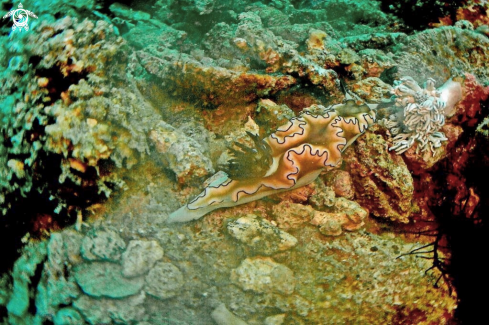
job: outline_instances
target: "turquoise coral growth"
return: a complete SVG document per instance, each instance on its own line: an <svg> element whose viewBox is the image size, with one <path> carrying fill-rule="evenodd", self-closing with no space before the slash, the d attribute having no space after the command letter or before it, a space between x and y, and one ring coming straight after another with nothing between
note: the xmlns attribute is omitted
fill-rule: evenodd
<svg viewBox="0 0 489 325"><path fill-rule="evenodd" d="M2 137L0 141L0 213L5 214L23 197L36 193L48 197L53 202L56 214L74 204L70 193L74 188L85 189L109 195L114 184L120 183L117 179L110 176L103 167L104 161L112 160L118 167L130 167L137 162L138 152L148 151L142 125L136 128L125 118L138 106L137 99L128 95L128 91L110 85L107 76L114 76L119 59L124 60L124 41L115 35L112 27L103 21L95 22L87 20L80 22L68 17L53 23L43 20L29 34L17 35L15 39L2 43L1 68L0 82L3 86L0 95L0 113ZM63 186L72 188L68 191L62 190Z"/></svg>

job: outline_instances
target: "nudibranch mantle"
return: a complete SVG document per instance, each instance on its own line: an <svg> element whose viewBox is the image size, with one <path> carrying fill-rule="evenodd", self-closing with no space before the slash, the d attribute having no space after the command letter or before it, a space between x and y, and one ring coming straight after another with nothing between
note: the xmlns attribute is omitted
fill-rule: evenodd
<svg viewBox="0 0 489 325"><path fill-rule="evenodd" d="M327 107L315 105L305 109L299 117L294 117L286 124L280 127L272 134L263 140L268 147L272 158L270 167L264 176L250 178L242 180L233 180L227 177L221 177L207 186L202 193L185 205L170 215L167 222L184 222L197 219L218 208L230 207L253 201L272 194L297 188L308 184L315 180L324 169L329 170L341 164L341 153L375 121L375 109L376 105L358 104L352 99L348 99L343 103Z"/></svg>

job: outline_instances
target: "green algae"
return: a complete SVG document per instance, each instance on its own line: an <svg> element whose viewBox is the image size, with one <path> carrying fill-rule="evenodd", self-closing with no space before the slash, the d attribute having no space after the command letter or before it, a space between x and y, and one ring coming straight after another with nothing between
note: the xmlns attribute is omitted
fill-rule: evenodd
<svg viewBox="0 0 489 325"><path fill-rule="evenodd" d="M28 324L36 319L36 318L28 314L28 310L30 305L31 300L35 297L36 293L35 284L33 280L41 268L46 257L46 242L41 242L41 243L30 245L25 248L24 254L18 259L14 265L12 283L12 291L8 303L6 307L9 313L9 322L12 324Z"/></svg>
<svg viewBox="0 0 489 325"><path fill-rule="evenodd" d="M74 269L74 276L77 282L85 293L90 296L95 297L121 298L133 295L139 292L144 283L144 278L138 277L129 279L122 276L122 267L118 264L107 262L91 262L93 263L82 264Z"/></svg>

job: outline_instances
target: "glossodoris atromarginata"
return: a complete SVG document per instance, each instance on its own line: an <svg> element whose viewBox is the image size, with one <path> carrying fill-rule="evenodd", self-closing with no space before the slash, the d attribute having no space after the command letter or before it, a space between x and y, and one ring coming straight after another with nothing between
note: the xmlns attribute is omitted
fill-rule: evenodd
<svg viewBox="0 0 489 325"><path fill-rule="evenodd" d="M170 215L166 222L184 222L197 219L218 208L230 207L253 201L272 194L297 188L308 184L315 180L324 169L329 170L341 164L341 153L359 136L364 133L369 126L375 122L375 105L359 104L353 99L347 98L343 103L327 107L314 105L304 110L300 116L292 118L287 124L282 126L275 132L263 140L268 148L271 162L268 171L261 177L252 177L242 180L233 180L226 176L213 182L208 186L198 196Z"/></svg>

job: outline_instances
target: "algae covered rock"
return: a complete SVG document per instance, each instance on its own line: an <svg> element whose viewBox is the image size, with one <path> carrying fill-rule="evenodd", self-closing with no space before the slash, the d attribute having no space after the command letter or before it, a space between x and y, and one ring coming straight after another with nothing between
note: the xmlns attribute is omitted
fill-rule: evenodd
<svg viewBox="0 0 489 325"><path fill-rule="evenodd" d="M66 307L59 310L53 320L54 324L57 325L74 325L79 324L83 322L83 319L79 312L77 311L73 308L70 307Z"/></svg>
<svg viewBox="0 0 489 325"><path fill-rule="evenodd" d="M131 277L143 275L151 269L158 260L162 259L164 253L163 250L157 241L135 240L129 241L126 251L122 255L122 259L123 273L125 277Z"/></svg>
<svg viewBox="0 0 489 325"><path fill-rule="evenodd" d="M55 21L52 15L41 15L41 11L28 33L20 33L8 41L2 43L0 53L0 82L3 86L0 95L0 109L1 131L4 136L0 140L0 214L6 217L2 219L2 230L6 224L12 225L8 233L15 246L20 246L19 239L27 232L31 232L36 236L45 235L50 229L62 227L73 222L77 217L82 221L82 209L105 200L115 191L124 187L124 181L115 170L133 167L149 150L147 135L149 129L159 118L158 114L143 101L134 83L126 80L127 48L126 42L118 36L113 26L105 21L78 20L69 16ZM2 231L2 241L6 237Z"/></svg>
<svg viewBox="0 0 489 325"><path fill-rule="evenodd" d="M399 76L410 75L416 80L421 81L429 78L433 78L444 81L454 76L461 75L465 72L471 73L484 83L488 82L489 71L486 64L487 56L485 49L489 46L489 39L483 35L467 29L462 29L455 27L447 26L423 31L411 36L402 43L396 45L394 49L398 57L396 58L397 66L397 73Z"/></svg>
<svg viewBox="0 0 489 325"><path fill-rule="evenodd" d="M359 229L364 225L364 221L368 215L368 211L364 209L357 203L353 201L350 201L344 198L338 198L335 202L333 212L315 211L314 216L310 223L319 227L319 231L323 234L329 236L338 236L342 234L343 230L350 231L354 231Z"/></svg>
<svg viewBox="0 0 489 325"><path fill-rule="evenodd" d="M37 269L45 258L47 252L45 242L42 242L36 245L30 245L25 248L24 253L14 264L13 274L12 278L13 282L12 293L6 307L8 311L14 318L27 316L26 315L32 299L34 298L31 286L31 279L34 275Z"/></svg>
<svg viewBox="0 0 489 325"><path fill-rule="evenodd" d="M295 116L293 111L285 104L279 105L272 101L268 99L261 99L258 103L256 110L256 115L255 120L260 127L265 129L267 133L272 132L282 125L286 124L286 122Z"/></svg>
<svg viewBox="0 0 489 325"><path fill-rule="evenodd" d="M80 290L73 277L73 266L81 261L79 254L81 237L76 233L69 231L65 233L54 233L49 240L34 244L30 244L24 248L23 256L29 260L21 258L15 263L13 272L10 280L13 285L8 285L8 282L2 283L11 277L6 277L1 280L0 298L2 298L2 292L6 294L3 301L0 300L0 304L6 305L9 315L9 323L16 324L32 324L47 319L62 324L77 324L76 322L70 323L71 316L63 316L65 311L69 315L73 314L73 320L78 318L69 309L60 313L61 306L69 306L80 294ZM59 312L60 316L56 321L52 318ZM9 290L3 291L7 286ZM35 309L35 314L31 312Z"/></svg>
<svg viewBox="0 0 489 325"><path fill-rule="evenodd" d="M210 174L214 173L214 169L209 158L203 154L205 150L201 144L195 140L184 135L184 134L165 122L161 121L150 133L150 138L154 143L157 151L162 154L162 159L165 164L175 175L179 183L184 184L188 184L197 181Z"/></svg>
<svg viewBox="0 0 489 325"><path fill-rule="evenodd" d="M37 288L37 293L35 301L37 314L46 317L56 314L57 316L57 311L60 306L67 306L81 294L80 290L72 274L74 264L78 264L81 260L79 256L79 250L81 239L79 234L74 232L68 232L64 233L56 233L52 235L47 245L47 259L44 264L42 273ZM64 312L62 312L59 318L66 319L72 316L62 316ZM65 313L73 314L68 308ZM70 255L74 263L70 264ZM74 257L78 254L78 258Z"/></svg>
<svg viewBox="0 0 489 325"><path fill-rule="evenodd" d="M122 253L126 247L126 245L124 241L115 230L98 230L92 229L88 236L85 236L81 244L81 254L86 260L93 261L101 260L110 261L118 261L121 257Z"/></svg>
<svg viewBox="0 0 489 325"><path fill-rule="evenodd" d="M245 320L251 324L255 322L269 324L286 324L293 321L301 321L307 323L327 323L332 319L338 322L361 320L371 324L381 316L389 322L397 318L400 306L407 315L415 312L425 316L431 321L442 316L441 312L452 312L456 301L444 291L431 287L436 276L427 276L423 273L430 265L430 261L409 256L397 258L401 252L409 251L413 244L389 234L379 236L360 231L320 240L311 231L318 232L312 227L305 227L297 234L300 239L295 247L277 254L273 259L266 257L253 257L238 261L235 240L229 236L216 238L209 234L194 234L183 228L173 234L169 228L159 236L171 252L171 258L181 260L177 263L157 262L144 279L142 287L129 284L123 278L121 265L109 262L83 262L64 275L65 279L74 277L82 290L98 290L102 296L92 296L93 292L88 291L57 306L52 305L50 314L37 314L40 310L30 306L19 316L9 315L12 324L25 324L17 321L21 318L31 324L41 320L52 321L56 324L76 324L80 323L97 324L107 323L128 324L150 322L163 323L169 319L199 324L212 325L214 317ZM29 303L29 295L40 295L33 284L36 278L23 271L14 277L24 276L27 290L17 290L15 294L8 294L14 302L19 295ZM70 233L63 233L49 245L52 252L64 252L60 248ZM30 264L53 270L59 263L47 266L27 253L23 256L34 262ZM217 316L210 313L225 300L226 308L234 317L220 310ZM351 301L361 302L370 308L360 311L350 305ZM61 286L65 280L51 277L52 286ZM53 254L63 264L68 258ZM201 313L202 306L209 306L205 313ZM184 282L184 275L194 280ZM51 301L61 301L55 297L51 297ZM89 278L95 278L88 286ZM275 310L272 316L267 310ZM47 256L40 254L41 261ZM80 275L87 278L81 282ZM177 249L183 244L185 249ZM217 272L225 276L216 276Z"/></svg>
<svg viewBox="0 0 489 325"><path fill-rule="evenodd" d="M93 297L121 298L133 295L139 292L142 288L144 284L144 277L125 278L122 273L122 267L118 264L107 262L93 262L91 263L84 263L77 266L74 271L74 276L77 283L86 294Z"/></svg>
<svg viewBox="0 0 489 325"><path fill-rule="evenodd" d="M144 12L136 10L132 10L131 8L124 5L120 3L114 3L109 6L109 9L114 15L125 19L137 21L146 21L150 20L151 16L149 13Z"/></svg>
<svg viewBox="0 0 489 325"><path fill-rule="evenodd" d="M355 198L361 205L369 210L374 216L392 219L390 220L406 223L411 212L413 194L414 190L413 179L405 163L400 156L386 151L387 143L381 136L371 132L367 132L362 138L358 139L355 147L345 152L345 161L347 165L355 187Z"/></svg>
<svg viewBox="0 0 489 325"><path fill-rule="evenodd" d="M182 272L174 265L170 263L158 262L151 270L146 277L145 284L145 291L149 294L159 299L167 299L173 297L178 294L179 291L184 284L184 278Z"/></svg>
<svg viewBox="0 0 489 325"><path fill-rule="evenodd" d="M341 170L336 170L325 173L322 177L326 183L333 186L325 186L322 180L317 180L314 184L315 189L309 201L313 208L314 206L313 215L309 222L311 224L318 227L320 233L327 236L339 236L345 231L355 231L362 228L369 212L355 201L349 199L353 199L354 189L352 178L348 172ZM334 196L339 193L339 197Z"/></svg>
<svg viewBox="0 0 489 325"><path fill-rule="evenodd" d="M280 229L288 231L288 230L301 228L303 224L307 223L312 218L314 214L314 210L312 207L303 205L301 204L284 201L278 204L273 206L273 213L274 219L277 223Z"/></svg>
<svg viewBox="0 0 489 325"><path fill-rule="evenodd" d="M315 187L314 191L310 198L309 197L309 202L314 209L319 210L324 210L333 207L336 199L335 187L329 186L325 186L325 182L332 183L336 183L337 175L346 175L342 172L338 174L335 170L324 175L323 175L322 179L326 178L326 182L321 181L317 181L314 183ZM340 186L346 187L344 182ZM342 180L350 178L344 178L340 176Z"/></svg>
<svg viewBox="0 0 489 325"><path fill-rule="evenodd" d="M84 317L84 318L88 323L93 325L102 324L109 324L113 323L120 324L132 324L139 323L144 317L146 310L144 306L145 299L145 295L142 291L142 293L125 298L114 299L100 298L95 299L87 296L83 296L76 300L73 305Z"/></svg>
<svg viewBox="0 0 489 325"><path fill-rule="evenodd" d="M231 281L240 287L244 290L249 290L258 293L276 293L288 295L293 294L296 283L293 271L284 265L273 261L273 259L265 257L257 257L253 258L248 258L243 261L238 268L234 269L231 274Z"/></svg>
<svg viewBox="0 0 489 325"><path fill-rule="evenodd" d="M329 191L325 191L325 195L329 195L328 194L334 198L334 195L348 199L352 199L354 195L354 190L352 181L351 176L348 172L341 170L334 170L323 174L321 178L323 179L326 185L330 186L333 190L335 194L329 194ZM325 202L319 205L333 206L332 202L330 203ZM318 193L322 193L322 191L317 191Z"/></svg>
<svg viewBox="0 0 489 325"><path fill-rule="evenodd" d="M279 325L284 324L286 314L277 314L277 315L269 316L264 320L264 325Z"/></svg>
<svg viewBox="0 0 489 325"><path fill-rule="evenodd" d="M267 221L251 214L232 221L228 222L227 227L229 234L245 245L250 248L253 253L267 255L271 255L278 252L290 249L297 244L297 239L291 235L277 228Z"/></svg>
<svg viewBox="0 0 489 325"><path fill-rule="evenodd" d="M358 82L353 85L352 90L354 92L362 98L369 102L377 103L381 102L386 96L392 88L391 86L387 84L377 77L368 77Z"/></svg>
<svg viewBox="0 0 489 325"><path fill-rule="evenodd" d="M256 133L269 133L310 105L343 101L340 79L360 98L377 104L385 99L395 70L448 76L447 68L476 70L479 79L485 80L483 45L488 42L458 27L438 28L408 36L401 32L398 19L380 10L378 1L232 1L185 0L124 4L97 4L93 1L63 4L48 0L41 12L41 4L22 3L42 18L32 23L30 33L11 34L0 47L1 116L0 165L0 207L7 215L26 203L48 202L35 207L35 214L48 219L53 211L69 217L92 215L102 227L86 231L87 224L51 235L50 239L25 248L12 273L0 278L0 309L7 312L9 324L216 324L362 324L415 322L421 324L450 323L458 302L440 282L440 289L432 288L439 275L431 260L401 254L426 244L425 238L408 238L380 229L386 218L398 222L410 221L414 184L409 169L401 158L389 153L382 129L366 133L344 153L342 170L324 172L314 185L230 209L218 210L203 220L177 226L159 227L177 202L195 193L197 183L212 173L226 141L244 139L236 132L249 116L257 121ZM124 179L128 189L97 208L82 210L121 186ZM54 22L55 15L72 16L79 10L90 19L82 22L68 17ZM242 178L255 177L253 168L245 166ZM474 124L478 113L470 109L467 117ZM479 128L480 137L488 131L486 121ZM104 22L90 21L94 14Z"/></svg>
<svg viewBox="0 0 489 325"><path fill-rule="evenodd" d="M224 304L220 304L216 309L214 309L211 315L213 319L216 323L218 325L247 325L247 323L234 315L234 314L229 311Z"/></svg>

